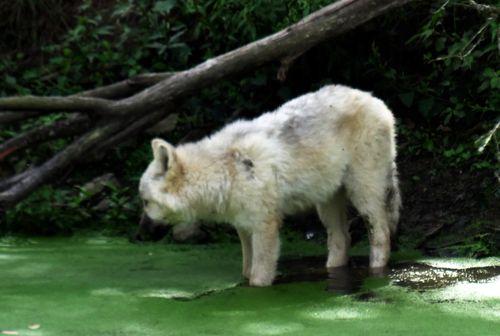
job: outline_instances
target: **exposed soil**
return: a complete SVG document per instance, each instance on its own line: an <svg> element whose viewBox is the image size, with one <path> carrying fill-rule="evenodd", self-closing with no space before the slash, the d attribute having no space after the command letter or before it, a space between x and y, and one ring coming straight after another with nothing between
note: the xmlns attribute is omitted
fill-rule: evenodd
<svg viewBox="0 0 500 336"><path fill-rule="evenodd" d="M429 254L451 255L459 253L454 247L466 245L477 251L461 251L478 257L498 254L498 249L500 245L500 214L498 184L491 171L479 171L471 172L469 168L463 169L459 167L445 166L439 162L439 158L411 158L401 159L399 166L403 204L400 225L400 241L417 248L422 248Z"/></svg>

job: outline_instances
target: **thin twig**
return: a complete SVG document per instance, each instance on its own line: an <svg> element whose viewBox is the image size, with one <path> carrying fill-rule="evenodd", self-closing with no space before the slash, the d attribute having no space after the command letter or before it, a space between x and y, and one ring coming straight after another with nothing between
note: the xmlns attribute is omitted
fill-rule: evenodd
<svg viewBox="0 0 500 336"><path fill-rule="evenodd" d="M465 59L476 48L482 40L482 35L484 31L488 26L489 24L489 19L487 22L483 24L480 28L471 38L467 43L459 52L452 55L443 56L441 57L436 58L431 62L437 61L441 61L452 58L458 58L461 60ZM477 37L477 41L473 44L472 44L476 39Z"/></svg>
<svg viewBox="0 0 500 336"><path fill-rule="evenodd" d="M477 2L473 0L469 0L467 4L457 4L466 7L472 8L476 10L481 13L497 16L500 12L500 8L498 7L477 3Z"/></svg>

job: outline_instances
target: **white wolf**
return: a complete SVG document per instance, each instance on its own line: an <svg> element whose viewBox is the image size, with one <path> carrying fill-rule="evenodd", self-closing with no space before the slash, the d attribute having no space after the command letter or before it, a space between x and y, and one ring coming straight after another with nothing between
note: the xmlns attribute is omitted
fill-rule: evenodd
<svg viewBox="0 0 500 336"><path fill-rule="evenodd" d="M144 201L144 211L152 220L172 224L193 222L199 220L230 223L235 227L241 240L243 260L243 274L252 286L266 286L271 284L275 276L279 251L279 230L283 216L315 206L328 234L328 251L327 267L343 266L347 263L350 234L345 212L346 200L350 200L363 217L368 228L370 243L370 268L386 267L390 253L390 236L396 229L401 201L397 183L394 116L382 101L365 92L339 85L330 85L289 101L273 112L266 113L253 120L240 120L228 125L218 132L197 142L174 146L160 139L153 139L152 144L154 158L140 180L140 194Z"/></svg>

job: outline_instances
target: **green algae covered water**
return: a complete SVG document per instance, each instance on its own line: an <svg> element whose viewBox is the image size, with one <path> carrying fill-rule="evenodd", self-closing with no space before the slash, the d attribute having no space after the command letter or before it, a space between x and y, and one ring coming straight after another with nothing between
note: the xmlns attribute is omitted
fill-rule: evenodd
<svg viewBox="0 0 500 336"><path fill-rule="evenodd" d="M423 260L417 263L402 262L395 265L384 276L372 277L360 266L330 274L324 272L314 257L304 257L299 251L320 255L323 250L314 244L286 247L282 265L282 275L275 286L267 288L251 288L244 285L240 276L240 250L237 244L194 246L156 244L135 245L124 240L103 238L19 239L0 239L0 334L23 335L232 335L500 335L500 261L497 257L482 261L466 260Z"/></svg>

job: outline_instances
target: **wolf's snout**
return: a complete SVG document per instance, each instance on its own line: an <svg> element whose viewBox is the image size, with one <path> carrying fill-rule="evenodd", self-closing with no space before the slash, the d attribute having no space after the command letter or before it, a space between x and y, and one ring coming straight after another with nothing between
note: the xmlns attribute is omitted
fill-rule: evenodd
<svg viewBox="0 0 500 336"><path fill-rule="evenodd" d="M139 227L133 238L136 241L160 241L168 232L170 228L166 225L157 223L147 216L147 214L143 213L140 220Z"/></svg>
<svg viewBox="0 0 500 336"><path fill-rule="evenodd" d="M142 241L146 240L146 236L150 231L153 224L153 222L144 212L141 216L138 229L134 236L134 240L138 241Z"/></svg>

